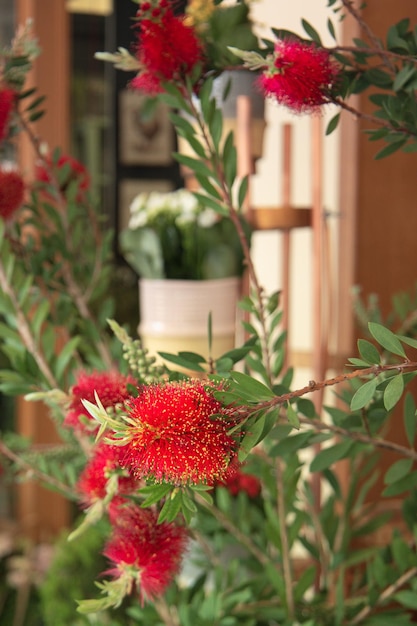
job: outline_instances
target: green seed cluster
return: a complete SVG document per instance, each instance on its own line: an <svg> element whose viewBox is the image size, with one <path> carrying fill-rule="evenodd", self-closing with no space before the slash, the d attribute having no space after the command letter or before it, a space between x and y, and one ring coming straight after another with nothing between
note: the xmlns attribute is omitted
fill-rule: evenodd
<svg viewBox="0 0 417 626"><path fill-rule="evenodd" d="M166 375L167 371L163 365L157 364L155 356L150 356L148 350L143 347L139 339L134 340L130 339L123 344L123 357L128 362L129 368L134 375L138 378L140 382L147 384L154 382L162 381Z"/></svg>

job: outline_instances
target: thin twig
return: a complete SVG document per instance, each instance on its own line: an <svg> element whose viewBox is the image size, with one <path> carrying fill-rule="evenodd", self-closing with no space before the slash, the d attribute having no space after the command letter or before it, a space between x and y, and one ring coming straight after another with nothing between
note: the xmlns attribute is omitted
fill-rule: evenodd
<svg viewBox="0 0 417 626"><path fill-rule="evenodd" d="M0 286L4 294L9 297L14 309L17 323L16 326L23 343L27 350L32 356L36 362L41 372L51 388L57 388L59 385L44 356L32 333L29 322L21 307L20 308L18 297L7 278L6 272L2 263L0 263Z"/></svg>
<svg viewBox="0 0 417 626"><path fill-rule="evenodd" d="M351 372L346 372L335 377L321 381L310 381L308 385L302 388L275 397L270 400L256 404L252 409L257 411L272 408L276 406L285 404L290 401L303 396L309 393L323 389L330 386L334 386L350 380L372 376L376 377L383 372L396 371L399 373L403 373L407 371L417 371L417 362L407 360L401 363L382 365L376 365L361 369L358 369ZM248 411L247 407L245 407L244 411Z"/></svg>
<svg viewBox="0 0 417 626"><path fill-rule="evenodd" d="M393 59L406 61L417 65L417 57L414 57L408 54L407 55L390 51L380 47L376 48L365 47L355 46L348 46L339 45L331 47L325 47L330 52L343 52L362 53L370 55L368 56L391 57Z"/></svg>
<svg viewBox="0 0 417 626"><path fill-rule="evenodd" d="M29 477L33 477L50 486L58 490L59 491L71 500L74 501L75 497L74 491L69 487L60 481L53 477L48 475L34 467L16 454L2 441L0 439L0 454L2 454L18 466L27 473Z"/></svg>
<svg viewBox="0 0 417 626"><path fill-rule="evenodd" d="M379 38L375 34L372 30L367 22L361 17L360 13L354 6L352 0L341 0L342 4L355 20L366 34L369 39L372 43L375 48L381 51L380 53L385 65L392 71L395 69L392 64L390 59L387 56Z"/></svg>
<svg viewBox="0 0 417 626"><path fill-rule="evenodd" d="M250 247L237 211L234 204L230 189L226 182L217 151L212 144L211 138L190 94L189 95L189 104L196 120L208 151L213 172L216 176L219 187L231 219L235 227L241 243L243 252L249 275L249 277L257 297L259 321L262 331L262 335L261 340L264 359L264 363L268 378L272 382L271 362L267 339L266 313L263 298L264 292L259 282L250 251Z"/></svg>
<svg viewBox="0 0 417 626"><path fill-rule="evenodd" d="M154 597L153 604L160 618L162 619L165 626L181 626L177 615L174 616L171 610L164 597L160 596L161 597Z"/></svg>
<svg viewBox="0 0 417 626"><path fill-rule="evenodd" d="M413 567L400 576L395 582L387 587L378 597L374 605L367 605L356 615L354 619L348 623L352 625L358 624L365 619L382 604L389 599L404 585L417 574L417 567Z"/></svg>
<svg viewBox="0 0 417 626"><path fill-rule="evenodd" d="M328 583L328 579L330 567L329 557L325 547L326 543L325 535L323 529L318 513L317 508L310 501L307 494L304 493L304 502L306 507L306 511L310 514L320 557L319 564L320 568L319 570L320 576L317 582L320 583L320 588L329 588Z"/></svg>
<svg viewBox="0 0 417 626"><path fill-rule="evenodd" d="M282 468L281 464L281 460L278 456L275 463L277 482L277 505L278 521L280 530L281 548L281 555L283 567L283 573L287 606L288 616L289 620L293 622L295 614L295 610L292 575L291 560L286 521L285 492L285 488Z"/></svg>
<svg viewBox="0 0 417 626"><path fill-rule="evenodd" d="M91 272L90 283L85 293L82 293L78 284L74 279L71 265L66 259L62 259L62 274L66 284L69 294L76 305L81 317L95 325L95 320L88 305L88 301L95 282L95 278L101 274L102 266L99 257L100 243L97 239L95 247L97 254L95 258L95 262ZM37 157L48 171L48 174L56 189L56 201L60 210L61 219L63 220L64 232L68 234L69 230L66 220L67 214L67 207L60 189L59 184L52 170L48 161L42 153L40 140L35 134L31 127L22 114L18 111L20 124L27 135L31 143ZM103 362L108 367L112 367L112 360L111 355L106 344L99 338L96 343L96 347ZM94 228L98 240L98 228L95 220L91 220L91 224ZM68 242L71 243L71 238L67 236ZM95 212L90 211L90 215L93 216Z"/></svg>
<svg viewBox="0 0 417 626"><path fill-rule="evenodd" d="M374 438L358 432L348 430L335 426L331 424L327 424L318 420L311 419L300 416L299 419L300 423L308 424L315 429L321 431L328 431L334 434L357 441L362 443L369 444L376 448L380 448L385 449L411 459L417 460L417 451L411 448L408 448L387 440Z"/></svg>
<svg viewBox="0 0 417 626"><path fill-rule="evenodd" d="M402 126L398 127L393 126L390 122L377 117L373 115L364 113L353 107L340 98L333 98L329 96L329 104L333 104L344 110L345 110L358 119L365 120L373 124L382 128L387 128L387 129L409 137L416 137L417 133L410 130Z"/></svg>
<svg viewBox="0 0 417 626"><path fill-rule="evenodd" d="M204 506L223 527L229 532L231 536L236 538L236 540L246 547L249 552L264 566L268 565L271 562L267 555L259 549L249 536L245 535L227 516L214 505L209 503L203 498L200 495L196 494L196 500L199 504Z"/></svg>

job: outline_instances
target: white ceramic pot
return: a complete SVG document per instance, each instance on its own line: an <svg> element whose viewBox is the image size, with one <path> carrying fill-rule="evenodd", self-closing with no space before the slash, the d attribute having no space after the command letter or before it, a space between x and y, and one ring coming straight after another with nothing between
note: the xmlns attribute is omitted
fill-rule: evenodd
<svg viewBox="0 0 417 626"><path fill-rule="evenodd" d="M154 355L161 351L175 354L181 351L188 351L200 354L206 358L210 356L214 358L235 347L237 301L240 296L241 280L235 277L221 279L196 281L192 280L167 280L139 279L140 321L139 334L145 348ZM211 311L212 321L212 354L209 354L208 331L208 319Z"/></svg>

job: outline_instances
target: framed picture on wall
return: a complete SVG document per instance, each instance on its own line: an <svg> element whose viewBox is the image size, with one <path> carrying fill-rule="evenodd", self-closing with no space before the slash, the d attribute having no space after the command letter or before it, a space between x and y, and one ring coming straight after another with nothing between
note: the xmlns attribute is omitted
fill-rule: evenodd
<svg viewBox="0 0 417 626"><path fill-rule="evenodd" d="M145 105L148 97L140 92L125 89L120 92L119 99L119 141L120 161L122 165L168 166L173 163L172 153L175 149L174 132L169 116L169 108L163 103L157 102L151 113Z"/></svg>
<svg viewBox="0 0 417 626"><path fill-rule="evenodd" d="M169 180L158 179L154 180L150 179L126 179L119 182L119 200L118 223L119 230L122 230L128 227L130 215L130 205L137 194L144 192L148 193L152 191L165 192L174 191L174 183Z"/></svg>

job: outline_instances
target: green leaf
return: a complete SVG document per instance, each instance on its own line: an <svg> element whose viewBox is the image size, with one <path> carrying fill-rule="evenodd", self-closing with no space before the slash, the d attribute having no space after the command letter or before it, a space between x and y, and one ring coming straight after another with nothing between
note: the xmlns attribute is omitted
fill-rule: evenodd
<svg viewBox="0 0 417 626"><path fill-rule="evenodd" d="M48 300L44 299L36 307L34 315L32 319L32 325L33 331L36 337L39 337L42 325L45 321L50 311L50 304Z"/></svg>
<svg viewBox="0 0 417 626"><path fill-rule="evenodd" d="M174 114L176 113L171 112L170 116L172 122L179 133L181 130L181 134L185 137L191 136L195 135L196 131L196 127L186 118L182 115Z"/></svg>
<svg viewBox="0 0 417 626"><path fill-rule="evenodd" d="M195 153L196 155L205 160L207 157L204 147L201 143L195 136L187 135L185 138L188 144L192 149ZM180 131L178 134L181 135Z"/></svg>
<svg viewBox="0 0 417 626"><path fill-rule="evenodd" d="M196 174L196 177L201 186L208 194L208 195L213 197L218 200L222 201L222 196L218 189L212 184L206 176L203 176L199 174Z"/></svg>
<svg viewBox="0 0 417 626"><path fill-rule="evenodd" d="M46 98L46 96L39 96L33 101L31 103L28 107L25 108L25 111L31 111L35 110L38 106L44 102Z"/></svg>
<svg viewBox="0 0 417 626"><path fill-rule="evenodd" d="M320 45L322 45L321 39L319 34L318 33L309 22L302 18L301 22L304 29L304 30L311 39L315 42Z"/></svg>
<svg viewBox="0 0 417 626"><path fill-rule="evenodd" d="M188 167L194 172L202 175L208 178L213 178L213 173L203 160L191 157L181 153L174 152L173 155L174 157L179 163Z"/></svg>
<svg viewBox="0 0 417 626"><path fill-rule="evenodd" d="M286 408L288 421L294 428L298 429L300 428L300 424L299 419L297 413L294 409L290 403L288 403Z"/></svg>
<svg viewBox="0 0 417 626"><path fill-rule="evenodd" d="M369 362L353 357L352 358L348 358L348 362L358 368L364 368L369 367Z"/></svg>
<svg viewBox="0 0 417 626"><path fill-rule="evenodd" d="M33 123L37 121L42 118L45 113L46 112L41 110L31 114L29 117L29 121Z"/></svg>
<svg viewBox="0 0 417 626"><path fill-rule="evenodd" d="M171 496L166 499L158 517L158 524L165 522L170 522L174 521L177 516L182 508L182 503L181 492L172 492Z"/></svg>
<svg viewBox="0 0 417 626"><path fill-rule="evenodd" d="M228 216L228 211L224 204L216 201L211 197L197 192L193 192L193 194L200 203L205 206L213 209L217 214Z"/></svg>
<svg viewBox="0 0 417 626"><path fill-rule="evenodd" d="M406 138L401 139L401 140L391 143L379 151L375 156L375 160L379 160L388 156L399 150L406 142Z"/></svg>
<svg viewBox="0 0 417 626"><path fill-rule="evenodd" d="M390 467L385 474L384 479L385 484L389 485L396 482L401 479L405 476L408 475L413 465L413 459L401 459L394 463Z"/></svg>
<svg viewBox="0 0 417 626"><path fill-rule="evenodd" d="M414 64L410 64L404 66L398 73L395 78L393 85L394 91L398 91L403 88L408 81L414 76L416 71Z"/></svg>
<svg viewBox="0 0 417 626"><path fill-rule="evenodd" d="M241 209L245 201L248 189L249 177L250 176L246 175L242 179L239 186L238 197L238 205L239 209Z"/></svg>
<svg viewBox="0 0 417 626"><path fill-rule="evenodd" d="M262 383L248 375L244 374L240 372L232 372L231 376L236 383L238 383L239 387L243 387L246 393L252 398L254 402L269 400L275 397L275 395L272 390L267 387Z"/></svg>
<svg viewBox="0 0 417 626"><path fill-rule="evenodd" d="M203 367L193 360L191 360L182 356L164 352L158 352L159 356L167 361L184 368L194 371L201 372L205 371Z"/></svg>
<svg viewBox="0 0 417 626"><path fill-rule="evenodd" d="M269 455L272 457L280 456L278 457L286 457L292 455L299 450L309 445L310 440L314 433L310 432L304 432L289 436L285 437L271 448Z"/></svg>
<svg viewBox="0 0 417 626"><path fill-rule="evenodd" d="M383 399L386 410L389 411L395 406L400 399L404 390L404 382L402 373L391 378L384 392Z"/></svg>
<svg viewBox="0 0 417 626"><path fill-rule="evenodd" d="M362 385L355 393L351 401L350 407L352 411L356 411L361 409L371 402L373 398L376 388L378 384L378 378L374 378L367 382Z"/></svg>
<svg viewBox="0 0 417 626"><path fill-rule="evenodd" d="M213 112L211 120L209 124L209 128L210 134L212 138L215 149L218 153L220 140L222 136L223 130L223 121L222 114L220 110L216 108Z"/></svg>
<svg viewBox="0 0 417 626"><path fill-rule="evenodd" d="M326 136L331 134L337 127L339 123L340 119L340 113L339 113L334 116L334 117L330 119L329 123L327 125L326 130L325 132Z"/></svg>
<svg viewBox="0 0 417 626"><path fill-rule="evenodd" d="M413 472L405 476L393 483L392 483L385 488L382 494L385 497L391 497L396 496L405 492L408 492L417 487L417 472Z"/></svg>
<svg viewBox="0 0 417 626"><path fill-rule="evenodd" d="M417 340L411 337L404 336L402 335L398 335L399 340L409 346L417 349Z"/></svg>
<svg viewBox="0 0 417 626"><path fill-rule="evenodd" d="M369 322L368 327L371 334L374 338L381 346L387 350L392 353L400 356L406 358L405 352L398 337L390 330L379 324L375 322Z"/></svg>
<svg viewBox="0 0 417 626"><path fill-rule="evenodd" d="M165 497L172 491L173 487L171 484L163 483L159 484L149 485L140 489L139 494L145 496L145 500L141 503L141 507L145 508L157 503Z"/></svg>
<svg viewBox="0 0 417 626"><path fill-rule="evenodd" d="M380 363L381 359L380 355L377 349L373 344L368 341L363 339L359 339L357 343L359 352L363 360L372 365Z"/></svg>
<svg viewBox="0 0 417 626"><path fill-rule="evenodd" d="M393 600L395 600L407 608L417 610L417 593L413 590L403 590L398 592L393 596Z"/></svg>
<svg viewBox="0 0 417 626"><path fill-rule="evenodd" d="M319 452L310 465L310 472L322 471L328 468L336 462L346 457L354 443L353 441L347 440L329 447Z"/></svg>
<svg viewBox="0 0 417 626"><path fill-rule="evenodd" d="M300 600L303 598L305 592L312 587L317 573L314 565L305 570L301 575L297 582L295 587L294 592L295 599Z"/></svg>
<svg viewBox="0 0 417 626"><path fill-rule="evenodd" d="M260 440L264 429L266 416L263 415L254 420L251 420L247 425L247 431L243 438L241 442L239 451L238 456L239 461L243 462L251 451L252 449Z"/></svg>
<svg viewBox="0 0 417 626"><path fill-rule="evenodd" d="M58 379L61 378L62 374L64 373L65 369L74 353L79 345L81 341L81 336L76 336L67 342L64 347L60 352L57 359L56 364L56 375Z"/></svg>
<svg viewBox="0 0 417 626"><path fill-rule="evenodd" d="M328 30L334 40L337 40L336 35L333 23L330 19L331 18L328 18L327 23Z"/></svg>
<svg viewBox="0 0 417 626"><path fill-rule="evenodd" d="M224 150L223 158L224 172L226 183L230 189L232 188L234 183L236 179L237 171L237 151L235 145L231 143L228 148ZM232 140L233 142L233 135L232 130L229 136L232 136Z"/></svg>

